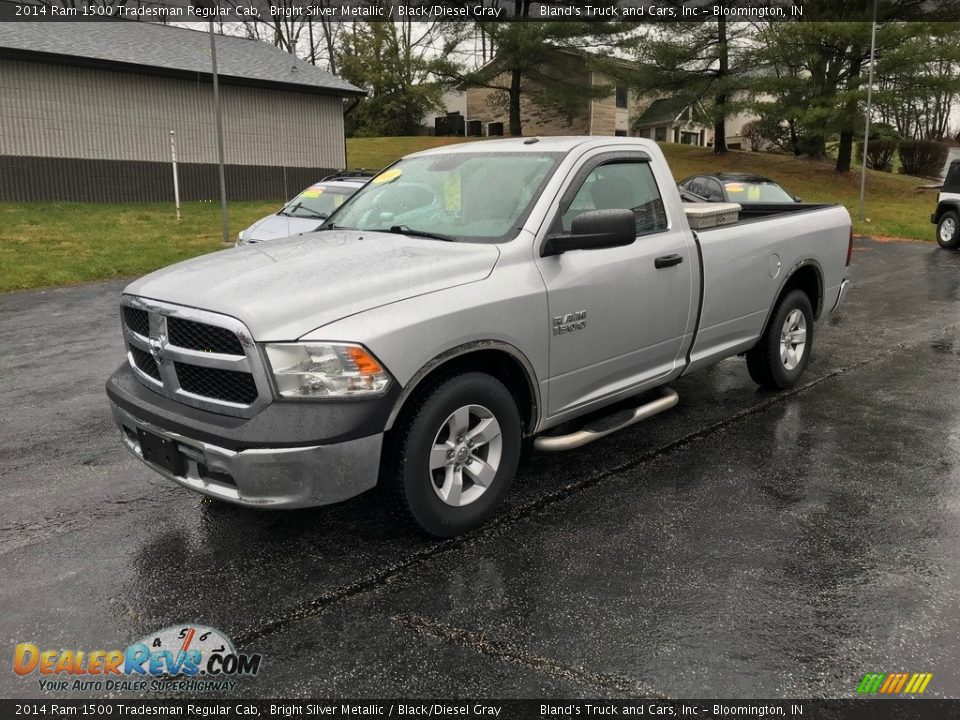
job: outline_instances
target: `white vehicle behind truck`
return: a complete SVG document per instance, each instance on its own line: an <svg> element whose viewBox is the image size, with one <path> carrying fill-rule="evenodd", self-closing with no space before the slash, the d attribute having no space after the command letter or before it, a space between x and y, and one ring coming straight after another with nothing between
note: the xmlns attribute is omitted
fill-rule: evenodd
<svg viewBox="0 0 960 720"><path fill-rule="evenodd" d="M445 537L472 529L494 514L514 478L524 436L532 436L535 452L571 450L668 409L679 400L669 383L730 356L745 354L747 369L757 384L778 390L797 384L811 356L816 320L837 309L847 292L851 246L850 217L841 205L796 205L754 212L746 220L728 212L727 225L693 232L666 160L655 142L637 138L508 139L450 146L408 156L382 172L335 211L319 231L294 238L228 250L170 266L129 284L121 299L127 359L106 387L124 444L158 473L190 489L226 501L268 509L335 503L383 483L425 531ZM598 410L617 407L597 421Z"/></svg>
<svg viewBox="0 0 960 720"><path fill-rule="evenodd" d="M936 238L939 245L946 249L957 249L960 245L960 158L951 163L938 196L937 208L931 216L931 222L937 226Z"/></svg>

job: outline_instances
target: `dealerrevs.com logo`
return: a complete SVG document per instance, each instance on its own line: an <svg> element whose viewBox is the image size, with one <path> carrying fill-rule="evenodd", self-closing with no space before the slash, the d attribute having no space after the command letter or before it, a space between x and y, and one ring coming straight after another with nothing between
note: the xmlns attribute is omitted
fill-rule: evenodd
<svg viewBox="0 0 960 720"><path fill-rule="evenodd" d="M229 637L216 629L197 625L169 626L121 649L104 650L44 649L33 643L18 643L14 652L14 672L21 677L38 676L39 689L46 691L134 692L172 690L193 692L207 690L232 690L237 684L236 678L256 676L260 669L262 655L238 653Z"/></svg>

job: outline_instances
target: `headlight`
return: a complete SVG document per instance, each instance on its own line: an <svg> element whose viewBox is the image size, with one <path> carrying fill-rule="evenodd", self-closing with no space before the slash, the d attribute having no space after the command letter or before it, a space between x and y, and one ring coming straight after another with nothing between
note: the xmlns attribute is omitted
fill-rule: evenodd
<svg viewBox="0 0 960 720"><path fill-rule="evenodd" d="M246 245L246 241L244 237L244 231L240 231L238 235L238 238L236 242L236 246Z"/></svg>
<svg viewBox="0 0 960 720"><path fill-rule="evenodd" d="M280 396L286 398L348 398L373 396L384 392L391 382L391 376L365 348L358 344L305 342L301 343L267 343L265 348Z"/></svg>

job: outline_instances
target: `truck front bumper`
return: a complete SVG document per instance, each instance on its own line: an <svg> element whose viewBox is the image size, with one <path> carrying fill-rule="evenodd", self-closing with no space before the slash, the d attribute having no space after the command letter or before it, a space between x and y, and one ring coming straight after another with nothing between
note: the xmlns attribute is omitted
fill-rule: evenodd
<svg viewBox="0 0 960 720"><path fill-rule="evenodd" d="M382 435L378 434L335 444L287 448L258 448L235 451L165 430L137 418L111 402L111 408L125 446L155 472L183 486L209 496L241 505L265 508L299 508L335 503L349 498L374 486L377 481ZM138 430L171 442L183 457L182 474L176 474L144 458Z"/></svg>
<svg viewBox="0 0 960 720"><path fill-rule="evenodd" d="M348 415L314 405L308 416L302 416L302 405L287 404L248 420L226 417L176 404L139 384L124 365L106 384L112 412L124 445L153 471L187 488L224 501L259 508L297 508L337 503L372 488L378 479L383 433L382 408L371 406L359 416L359 406L346 408ZM174 462L166 463L144 454L144 438L150 446L161 443ZM305 429L320 412L326 417Z"/></svg>

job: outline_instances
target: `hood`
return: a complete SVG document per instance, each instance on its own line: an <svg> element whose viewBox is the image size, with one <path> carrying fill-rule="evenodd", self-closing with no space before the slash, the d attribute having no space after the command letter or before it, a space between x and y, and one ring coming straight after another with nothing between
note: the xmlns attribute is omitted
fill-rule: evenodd
<svg viewBox="0 0 960 720"><path fill-rule="evenodd" d="M164 268L131 283L125 293L230 315L245 323L257 341L293 340L321 326L359 312L420 295L484 279L491 272L500 254L496 245L452 242L408 237L400 234L342 230L318 232L259 245L247 245L202 256Z"/></svg>
<svg viewBox="0 0 960 720"><path fill-rule="evenodd" d="M261 242L286 237L299 235L315 231L324 221L317 218L293 217L274 214L263 218L252 225L244 231L244 241L249 242Z"/></svg>

